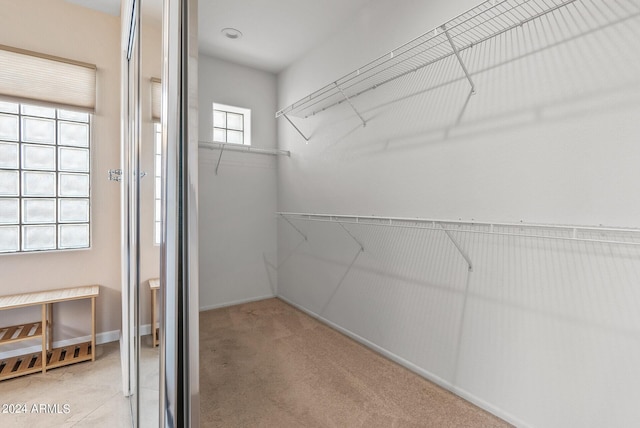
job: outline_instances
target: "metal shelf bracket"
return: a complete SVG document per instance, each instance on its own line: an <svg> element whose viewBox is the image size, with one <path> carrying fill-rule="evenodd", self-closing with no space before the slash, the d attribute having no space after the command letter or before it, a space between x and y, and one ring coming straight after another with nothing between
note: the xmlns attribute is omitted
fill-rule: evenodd
<svg viewBox="0 0 640 428"><path fill-rule="evenodd" d="M451 37L445 24L444 23L441 27L447 38L458 61L459 62L464 73L471 86L471 95L474 95L476 93L475 89L475 85L460 55L459 51L456 46Z"/></svg>
<svg viewBox="0 0 640 428"><path fill-rule="evenodd" d="M308 241L308 239L306 235L298 228L283 214L279 214L281 218L282 218L295 230L304 238L304 241Z"/></svg>
<svg viewBox="0 0 640 428"><path fill-rule="evenodd" d="M336 222L343 228L343 229L357 244L360 248L360 252L364 252L364 247L362 243L339 221Z"/></svg>
<svg viewBox="0 0 640 428"><path fill-rule="evenodd" d="M215 175L218 175L218 171L225 146L223 145L220 150L219 158L218 159L215 170Z"/></svg>
<svg viewBox="0 0 640 428"><path fill-rule="evenodd" d="M282 114L282 115L301 136L308 142L309 140L309 138L305 136L302 132L292 121L286 114Z"/></svg>
<svg viewBox="0 0 640 428"><path fill-rule="evenodd" d="M468 268L469 272L473 272L473 268L472 263L469 257L459 244L451 234L442 224L443 223L439 223L440 226L447 236L451 241L456 248L460 253L465 260L468 265Z"/></svg>
<svg viewBox="0 0 640 428"><path fill-rule="evenodd" d="M362 121L363 127L366 127L366 122L362 116L355 107L349 98L344 92L337 82L333 82L342 95L347 103L348 103L353 110L360 119Z"/></svg>

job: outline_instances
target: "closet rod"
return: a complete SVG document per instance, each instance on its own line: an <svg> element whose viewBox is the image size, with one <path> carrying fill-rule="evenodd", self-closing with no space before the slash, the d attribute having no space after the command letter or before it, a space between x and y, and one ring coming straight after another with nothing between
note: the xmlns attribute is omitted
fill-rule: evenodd
<svg viewBox="0 0 640 428"><path fill-rule="evenodd" d="M324 214L277 212L281 216L306 221L329 222L347 224L357 224L398 228L431 230L504 236L515 236L520 237L610 244L619 245L640 246L640 229L586 226L561 225L526 223L499 223L453 220L443 220L420 218L392 217ZM580 237L579 233L625 234L638 241L624 241L608 239L600 239ZM546 235L539 233L545 231L555 230L560 232L564 231L568 236ZM462 228L463 226L472 227L481 227L486 230ZM514 233L499 229L514 229ZM527 233L522 233L525 228Z"/></svg>
<svg viewBox="0 0 640 428"><path fill-rule="evenodd" d="M252 146L230 143L226 143L203 141L199 141L199 147L214 150L235 151L269 155L276 156L284 156L291 157L291 152L287 150L275 149L269 149L257 148Z"/></svg>

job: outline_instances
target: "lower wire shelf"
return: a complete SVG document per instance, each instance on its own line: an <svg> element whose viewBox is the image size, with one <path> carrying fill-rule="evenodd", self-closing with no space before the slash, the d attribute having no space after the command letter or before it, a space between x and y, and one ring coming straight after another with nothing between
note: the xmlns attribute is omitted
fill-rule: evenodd
<svg viewBox="0 0 640 428"><path fill-rule="evenodd" d="M91 341L57 348L47 352L46 370L47 370L85 361L91 361L93 352ZM0 381L42 371L42 352L31 353L0 360Z"/></svg>

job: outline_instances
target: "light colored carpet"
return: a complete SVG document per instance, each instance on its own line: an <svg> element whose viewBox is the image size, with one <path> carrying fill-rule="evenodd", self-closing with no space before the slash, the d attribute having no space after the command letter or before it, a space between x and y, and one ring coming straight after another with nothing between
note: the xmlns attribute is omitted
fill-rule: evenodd
<svg viewBox="0 0 640 428"><path fill-rule="evenodd" d="M201 426L208 427L482 427L505 427L507 423L381 356L278 299L271 299L200 313Z"/></svg>

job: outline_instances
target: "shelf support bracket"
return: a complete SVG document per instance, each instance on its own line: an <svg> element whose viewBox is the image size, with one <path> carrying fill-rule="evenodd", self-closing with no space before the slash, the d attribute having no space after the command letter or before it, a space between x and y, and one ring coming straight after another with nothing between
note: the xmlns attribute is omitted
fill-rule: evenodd
<svg viewBox="0 0 640 428"><path fill-rule="evenodd" d="M304 238L304 241L308 241L308 239L306 235L290 221L287 217L282 214L279 215L295 230Z"/></svg>
<svg viewBox="0 0 640 428"><path fill-rule="evenodd" d="M282 114L282 115L291 125L308 143L309 139L309 138L305 136L302 132L292 121L286 114Z"/></svg>
<svg viewBox="0 0 640 428"><path fill-rule="evenodd" d="M364 247L362 243L341 223L342 222L336 221L349 236L359 245L361 253L362 252L364 252Z"/></svg>
<svg viewBox="0 0 640 428"><path fill-rule="evenodd" d="M223 145L220 150L219 158L218 159L215 170L215 175L218 175L218 171L225 146Z"/></svg>
<svg viewBox="0 0 640 428"><path fill-rule="evenodd" d="M340 92L344 98L345 100L350 106L363 123L363 127L366 127L366 122L362 116L355 107L352 103L348 96L347 96L337 82L334 82L334 83L336 87Z"/></svg>
<svg viewBox="0 0 640 428"><path fill-rule="evenodd" d="M469 257L452 235L449 230L448 230L440 223L438 223L439 225L456 248L465 260L468 265L468 271L472 273L473 269L472 263Z"/></svg>
<svg viewBox="0 0 640 428"><path fill-rule="evenodd" d="M461 66L466 77L470 84L471 88L471 95L475 94L475 85L461 57L459 52L452 39L445 24L441 26L441 27L447 38L457 59Z"/></svg>

